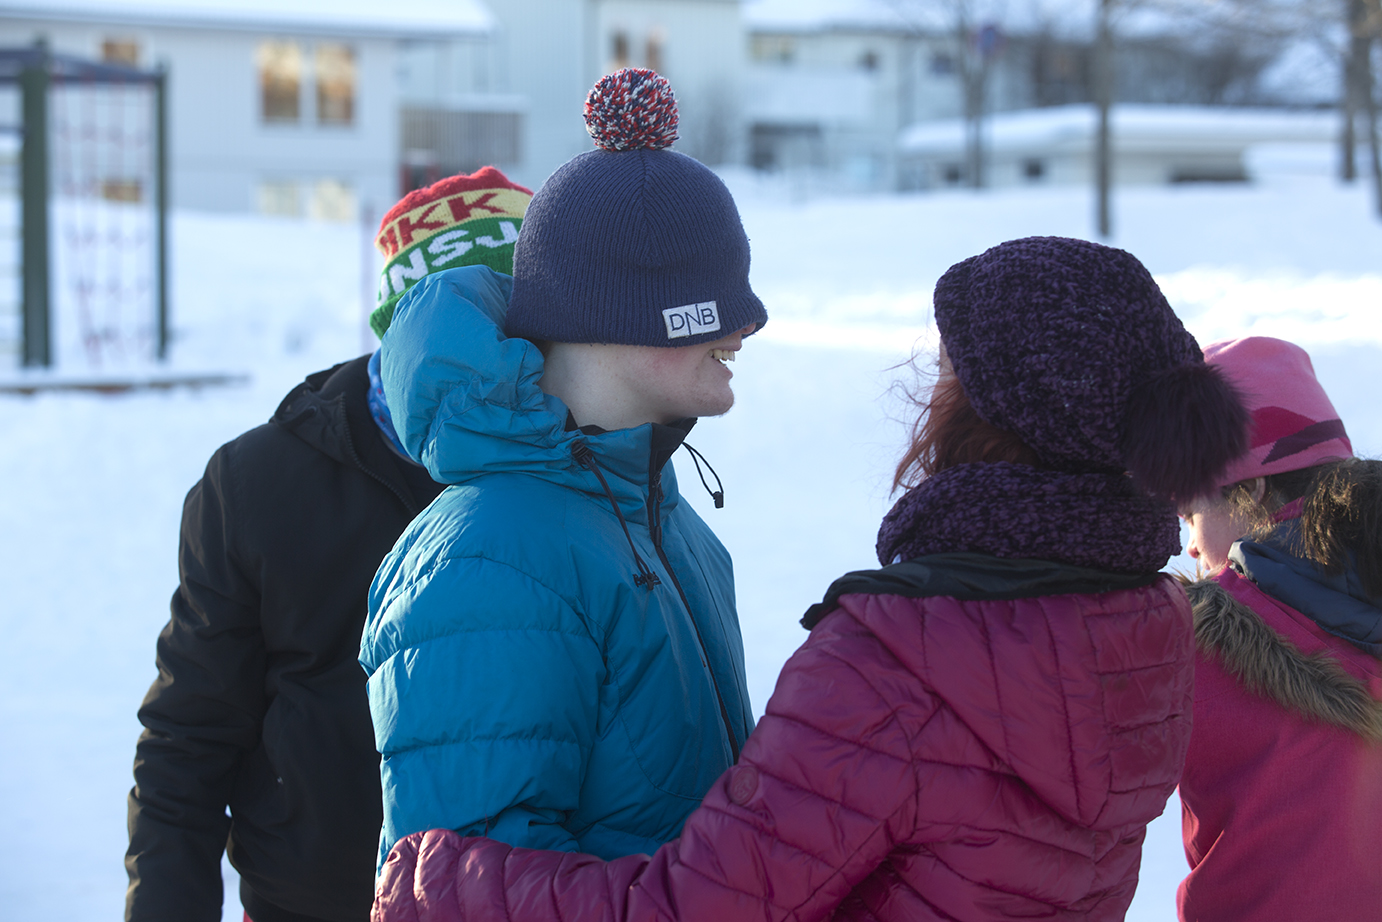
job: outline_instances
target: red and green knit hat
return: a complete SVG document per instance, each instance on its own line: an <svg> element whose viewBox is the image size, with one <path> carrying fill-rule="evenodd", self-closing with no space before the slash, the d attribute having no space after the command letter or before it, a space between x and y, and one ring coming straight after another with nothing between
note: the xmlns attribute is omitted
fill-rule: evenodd
<svg viewBox="0 0 1382 922"><path fill-rule="evenodd" d="M375 243L387 261L381 275L377 306L370 316L370 326L381 339L389 326L397 302L408 289L432 272L468 265L484 265L504 274L513 274L514 243L533 192L512 182L497 169L487 165L473 174L453 176L409 193L383 217Z"/></svg>

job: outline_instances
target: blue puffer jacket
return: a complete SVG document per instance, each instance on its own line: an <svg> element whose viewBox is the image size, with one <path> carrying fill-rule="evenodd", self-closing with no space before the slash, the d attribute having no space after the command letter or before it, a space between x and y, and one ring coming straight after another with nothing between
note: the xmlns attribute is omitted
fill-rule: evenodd
<svg viewBox="0 0 1382 922"><path fill-rule="evenodd" d="M394 422L405 445L447 489L405 531L373 580L361 650L382 770L384 813L380 862L406 833L446 827L527 847L586 852L608 858L652 850L674 837L714 780L734 761L752 726L729 555L698 515L680 498L669 457L688 427L651 426L593 434L568 429L566 405L538 389L543 357L533 344L501 332L511 279L482 267L465 267L430 276L402 298L383 344L383 382Z"/></svg>

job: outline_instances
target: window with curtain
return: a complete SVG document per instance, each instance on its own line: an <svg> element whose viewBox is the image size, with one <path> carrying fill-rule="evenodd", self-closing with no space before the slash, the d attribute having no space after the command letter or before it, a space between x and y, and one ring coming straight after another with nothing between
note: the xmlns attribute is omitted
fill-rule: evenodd
<svg viewBox="0 0 1382 922"><path fill-rule="evenodd" d="M610 44L611 60L607 70L611 72L619 70L629 66L630 60L629 34L621 30L616 30L612 35Z"/></svg>
<svg viewBox="0 0 1382 922"><path fill-rule="evenodd" d="M256 54L256 65L259 77L262 120L267 123L279 123L296 122L300 117L300 101L303 70L303 52L300 43L289 41L268 40L260 42Z"/></svg>
<svg viewBox="0 0 1382 922"><path fill-rule="evenodd" d="M645 48L645 66L656 73L664 74L664 64L665 34L661 28L654 28L647 37Z"/></svg>
<svg viewBox="0 0 1382 922"><path fill-rule="evenodd" d="M354 50L350 46L336 43L321 43L316 46L314 55L317 110L317 122L324 125L352 125L354 116L356 87L356 66Z"/></svg>
<svg viewBox="0 0 1382 922"><path fill-rule="evenodd" d="M135 67L139 66L139 44L137 40L129 38L107 38L102 41L101 48L101 54L103 62Z"/></svg>

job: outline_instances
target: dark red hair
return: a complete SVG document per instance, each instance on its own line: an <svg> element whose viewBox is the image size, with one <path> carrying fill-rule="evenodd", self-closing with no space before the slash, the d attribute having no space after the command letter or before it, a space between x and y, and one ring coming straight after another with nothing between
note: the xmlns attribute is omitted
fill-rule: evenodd
<svg viewBox="0 0 1382 922"><path fill-rule="evenodd" d="M957 378L942 358L942 372L927 400L910 393L908 397L922 412L913 425L911 444L895 470L894 489L914 486L927 477L959 464L1005 462L1036 466L1038 462L1037 453L1014 433L994 426L981 418L974 409Z"/></svg>

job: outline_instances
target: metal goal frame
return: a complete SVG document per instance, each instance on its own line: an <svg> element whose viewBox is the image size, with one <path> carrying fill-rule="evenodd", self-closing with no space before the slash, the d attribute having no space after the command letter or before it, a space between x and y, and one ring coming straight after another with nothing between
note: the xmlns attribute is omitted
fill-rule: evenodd
<svg viewBox="0 0 1382 922"><path fill-rule="evenodd" d="M53 364L51 307L52 283L50 244L50 183L49 88L55 85L75 84L149 85L153 90L154 299L156 312L155 355L160 362L166 359L168 342L167 225L167 73L161 68L149 71L118 64L98 62L51 51L44 42L23 48L0 48L0 86L18 86L20 93L21 124L10 129L20 135L20 262L21 266L22 366L45 367Z"/></svg>

